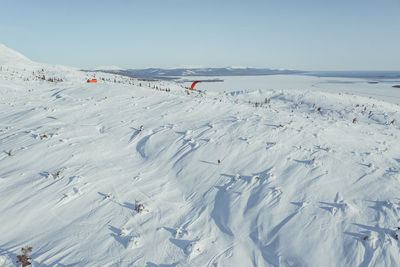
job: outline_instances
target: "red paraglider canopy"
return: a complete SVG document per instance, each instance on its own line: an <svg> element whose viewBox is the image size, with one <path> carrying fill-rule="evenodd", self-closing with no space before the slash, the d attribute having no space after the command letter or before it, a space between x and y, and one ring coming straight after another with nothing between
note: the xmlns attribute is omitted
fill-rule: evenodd
<svg viewBox="0 0 400 267"><path fill-rule="evenodd" d="M193 90L194 90L194 86L198 83L202 81L194 81L192 84L190 89Z"/></svg>

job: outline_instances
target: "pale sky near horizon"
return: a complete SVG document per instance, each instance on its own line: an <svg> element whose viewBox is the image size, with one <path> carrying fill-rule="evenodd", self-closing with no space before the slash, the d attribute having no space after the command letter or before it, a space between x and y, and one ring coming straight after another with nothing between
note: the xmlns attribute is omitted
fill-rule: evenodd
<svg viewBox="0 0 400 267"><path fill-rule="evenodd" d="M249 0L245 1L193 0L144 0L140 1L118 0L36 0L0 0L0 42L34 60L40 62L66 65L84 68L113 65L130 68L194 66L212 67L241 66L309 70L400 70L400 0L340 0L334 1L312 0Z"/></svg>

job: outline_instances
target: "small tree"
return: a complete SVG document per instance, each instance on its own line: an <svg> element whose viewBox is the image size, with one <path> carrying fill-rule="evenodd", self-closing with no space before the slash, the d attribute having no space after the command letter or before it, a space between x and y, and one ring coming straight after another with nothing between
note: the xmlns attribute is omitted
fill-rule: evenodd
<svg viewBox="0 0 400 267"><path fill-rule="evenodd" d="M16 263L21 263L22 265L20 266L25 267L31 265L31 262L29 262L33 259L28 254L32 252L32 247L24 247L26 248L21 248L22 255L17 255L17 259Z"/></svg>
<svg viewBox="0 0 400 267"><path fill-rule="evenodd" d="M138 214L139 213L145 210L145 209L144 205L137 200L135 200L135 210Z"/></svg>

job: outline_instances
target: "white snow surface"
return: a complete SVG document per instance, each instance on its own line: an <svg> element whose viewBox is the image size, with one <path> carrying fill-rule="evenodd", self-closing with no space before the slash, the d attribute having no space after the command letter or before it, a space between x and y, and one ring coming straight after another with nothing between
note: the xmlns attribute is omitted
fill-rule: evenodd
<svg viewBox="0 0 400 267"><path fill-rule="evenodd" d="M32 266L355 266L398 266L400 262L398 233L400 210L400 184L399 105L360 95L301 89L240 90L227 92L215 90L188 92L183 86L170 82L147 82L109 74L81 72L75 69L32 63L1 48L0 60L3 64L0 73L0 266L15 266L22 247L32 246ZM100 81L96 84L89 84L85 81L93 76ZM13 68L13 58L26 68ZM49 82L48 77L60 78L63 82Z"/></svg>

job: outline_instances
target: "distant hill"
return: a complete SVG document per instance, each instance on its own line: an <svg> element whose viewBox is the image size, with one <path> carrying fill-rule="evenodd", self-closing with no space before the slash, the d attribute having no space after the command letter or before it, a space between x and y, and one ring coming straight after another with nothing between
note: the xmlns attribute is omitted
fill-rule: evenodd
<svg viewBox="0 0 400 267"><path fill-rule="evenodd" d="M169 69L155 68L139 69L117 70L95 70L97 71L101 71L109 73L118 74L131 77L142 78L165 79L172 79L176 77L189 76L247 76L266 75L289 74L295 74L304 73L303 71L291 70L283 70L250 68L231 68L181 68Z"/></svg>
<svg viewBox="0 0 400 267"><path fill-rule="evenodd" d="M225 68L178 68L168 69L158 68L136 69L113 69L107 68L101 69L97 68L90 71L98 71L138 78L149 79L174 79L180 77L208 76L251 76L274 75L282 75L299 74L317 77L329 77L352 78L377 79L400 79L400 71L308 71L279 69L257 68L238 68L229 67Z"/></svg>

